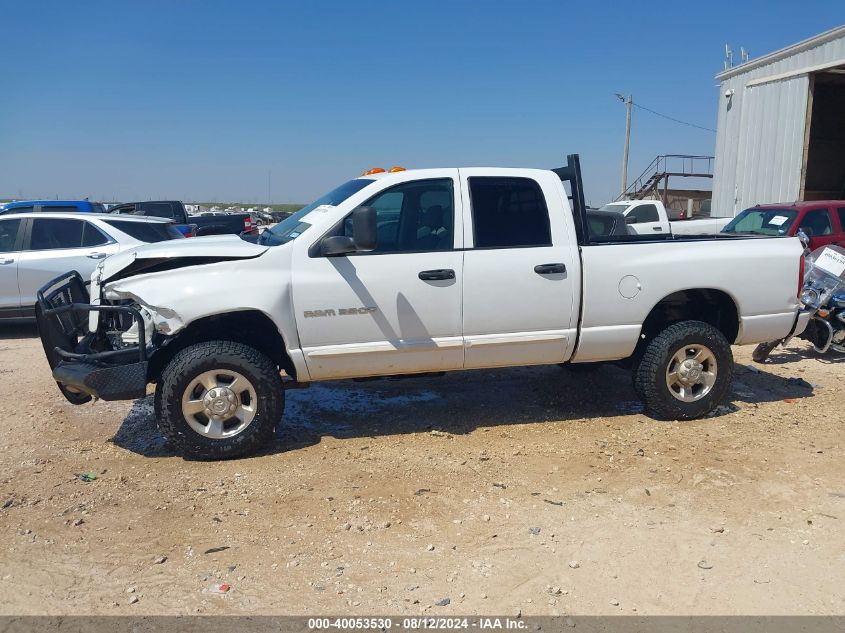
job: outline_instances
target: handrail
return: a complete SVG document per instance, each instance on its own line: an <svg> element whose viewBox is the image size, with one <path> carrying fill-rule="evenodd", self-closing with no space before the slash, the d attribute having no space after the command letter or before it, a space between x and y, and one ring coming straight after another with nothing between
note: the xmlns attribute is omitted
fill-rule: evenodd
<svg viewBox="0 0 845 633"><path fill-rule="evenodd" d="M697 155L666 154L655 157L642 173L616 198L617 200L636 196L656 188L660 181L668 176L691 177L713 177L713 156Z"/></svg>

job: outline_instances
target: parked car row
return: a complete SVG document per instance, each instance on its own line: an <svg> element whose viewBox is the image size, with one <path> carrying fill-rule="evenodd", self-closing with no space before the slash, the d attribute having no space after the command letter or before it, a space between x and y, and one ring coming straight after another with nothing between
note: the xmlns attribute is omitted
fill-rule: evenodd
<svg viewBox="0 0 845 633"><path fill-rule="evenodd" d="M73 269L88 279L100 261L112 254L144 244L184 238L172 221L164 218L123 216L93 213L57 213L48 211L5 214L0 217L0 317L17 318L34 316L37 289L55 277Z"/></svg>

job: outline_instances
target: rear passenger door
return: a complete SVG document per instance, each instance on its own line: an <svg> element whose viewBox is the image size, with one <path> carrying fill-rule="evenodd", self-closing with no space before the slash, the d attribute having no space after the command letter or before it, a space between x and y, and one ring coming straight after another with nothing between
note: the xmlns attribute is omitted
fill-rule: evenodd
<svg viewBox="0 0 845 633"><path fill-rule="evenodd" d="M549 209L561 210L563 204L562 190L549 180L526 178L523 171L500 170L500 175L491 176L490 170L460 169L464 213L465 235L463 301L463 326L466 368L552 363L562 362L567 358L574 343L577 325L574 312L577 275L575 236L568 234L567 225L561 217L550 218Z"/></svg>
<svg viewBox="0 0 845 633"><path fill-rule="evenodd" d="M100 260L118 251L119 245L90 222L80 219L43 217L31 219L19 259L18 276L22 305L31 307L35 303L37 290L53 278L75 269L87 283Z"/></svg>
<svg viewBox="0 0 845 633"><path fill-rule="evenodd" d="M19 217L12 216L0 218L0 316L18 316L17 311L20 306L20 294L18 282L18 261L20 254L20 243L22 239L22 226L26 222Z"/></svg>

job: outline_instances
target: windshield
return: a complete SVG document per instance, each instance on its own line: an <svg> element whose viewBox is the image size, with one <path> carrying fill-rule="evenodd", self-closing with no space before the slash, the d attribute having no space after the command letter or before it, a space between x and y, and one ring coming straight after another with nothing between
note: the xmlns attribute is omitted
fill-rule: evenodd
<svg viewBox="0 0 845 633"><path fill-rule="evenodd" d="M296 238L312 225L301 221L304 217L317 207L324 205L336 206L344 201L374 181L370 179L357 178L347 182L309 204L261 234L258 239L258 243L263 245L274 246L286 243Z"/></svg>
<svg viewBox="0 0 845 633"><path fill-rule="evenodd" d="M738 215L721 230L725 233L766 235L772 236L786 235L797 217L798 211L790 209L752 208L743 211Z"/></svg>
<svg viewBox="0 0 845 633"><path fill-rule="evenodd" d="M632 204L624 201L624 203L610 203L600 207L599 211L610 211L622 213Z"/></svg>

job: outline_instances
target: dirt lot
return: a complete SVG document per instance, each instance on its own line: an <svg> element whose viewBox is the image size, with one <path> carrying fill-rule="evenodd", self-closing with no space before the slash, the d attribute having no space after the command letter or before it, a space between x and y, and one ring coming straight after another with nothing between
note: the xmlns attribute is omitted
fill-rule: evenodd
<svg viewBox="0 0 845 633"><path fill-rule="evenodd" d="M688 423L657 422L642 414L625 372L610 366L582 375L551 367L472 372L431 379L333 383L288 393L286 421L275 445L260 457L224 463L189 462L173 455L155 429L149 398L131 404L98 402L77 408L65 402L54 387L32 326L2 325L0 331L0 506L0 614L382 613L665 614L751 613L756 614L845 613L845 457L842 426L845 365L840 359L818 360L801 343L774 354L772 364L749 371L750 349L739 349L733 398L714 418ZM225 595L208 592L215 582L232 586ZM78 474L97 474L96 481L83 482Z"/></svg>

